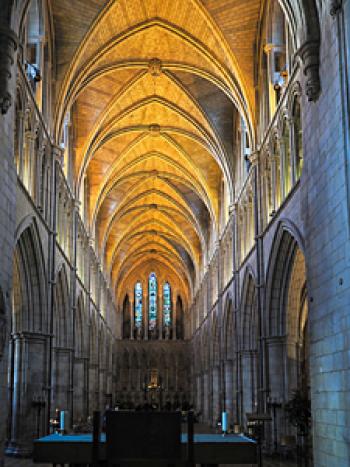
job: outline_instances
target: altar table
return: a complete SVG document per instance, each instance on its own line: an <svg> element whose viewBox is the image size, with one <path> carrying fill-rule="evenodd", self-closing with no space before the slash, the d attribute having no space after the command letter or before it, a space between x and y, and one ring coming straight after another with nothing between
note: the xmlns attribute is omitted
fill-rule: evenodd
<svg viewBox="0 0 350 467"><path fill-rule="evenodd" d="M224 436L220 434L208 433L198 433L194 435L194 459L196 464L253 464L257 463L257 445L255 441L242 435L228 434ZM87 464L92 462L92 434L79 434L65 435L53 434L34 441L33 461L37 463L66 464ZM105 434L101 434L100 451L100 456L101 460L105 459ZM183 433L181 438L184 459L186 458L187 440L187 434Z"/></svg>

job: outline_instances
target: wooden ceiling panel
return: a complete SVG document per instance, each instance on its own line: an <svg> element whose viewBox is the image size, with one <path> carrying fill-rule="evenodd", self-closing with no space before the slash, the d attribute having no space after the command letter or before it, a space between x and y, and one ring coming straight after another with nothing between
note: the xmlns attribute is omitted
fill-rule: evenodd
<svg viewBox="0 0 350 467"><path fill-rule="evenodd" d="M104 270L110 274L118 297L130 289L139 269L146 273L156 269L162 277L172 276L183 296L189 299L202 273L203 261L210 253L208 249L214 235L219 236L219 204L222 179L229 187L233 186L230 169L234 155L232 133L238 111L249 124L253 123L254 105L253 57L261 0L121 0L107 2L103 0L55 0L53 8L57 50L59 57L57 116L55 134L60 138L64 115L71 110L74 140L76 192L81 192L80 185L86 174L89 185L89 223L104 257Z"/></svg>

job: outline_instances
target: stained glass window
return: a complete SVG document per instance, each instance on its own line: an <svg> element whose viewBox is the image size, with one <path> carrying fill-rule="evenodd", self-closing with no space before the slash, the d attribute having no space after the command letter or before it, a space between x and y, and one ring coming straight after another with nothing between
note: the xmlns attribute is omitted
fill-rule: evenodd
<svg viewBox="0 0 350 467"><path fill-rule="evenodd" d="M157 280L156 275L155 273L151 273L149 277L149 330L153 331L156 327L157 323Z"/></svg>
<svg viewBox="0 0 350 467"><path fill-rule="evenodd" d="M170 285L167 281L163 286L163 313L164 325L166 326L170 326L171 324L171 290Z"/></svg>
<svg viewBox="0 0 350 467"><path fill-rule="evenodd" d="M137 282L135 286L135 327L137 328L141 328L142 326L142 322L143 318L142 313L143 313L142 306L143 308L142 299L142 286L141 282Z"/></svg>

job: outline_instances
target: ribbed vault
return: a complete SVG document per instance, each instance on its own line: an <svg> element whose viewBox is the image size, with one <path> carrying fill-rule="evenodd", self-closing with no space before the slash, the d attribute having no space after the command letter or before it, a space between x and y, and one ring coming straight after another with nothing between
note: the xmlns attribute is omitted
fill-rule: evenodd
<svg viewBox="0 0 350 467"><path fill-rule="evenodd" d="M236 114L240 113L251 129L254 105L251 70L239 67L235 52L210 14L210 1L207 9L198 0L121 0L108 2L88 27L75 33L83 37L74 54L68 47L67 57L73 55L64 77L60 77L57 96L56 137L60 141L68 119L73 126L74 162L73 174L77 193L80 197L89 229L119 303L123 301L126 293L131 294L136 281L154 271L161 277L171 282L175 291L189 304L194 290L205 272L214 245L220 234L219 227L222 205L228 206L232 202L234 183L232 177L233 155L232 131ZM254 19L258 14L260 1L250 1L250 48L256 26ZM62 26L61 42L66 40ZM64 48L58 37L58 44L64 54ZM88 14L96 10L91 5ZM242 49L237 48L237 53L242 56Z"/></svg>

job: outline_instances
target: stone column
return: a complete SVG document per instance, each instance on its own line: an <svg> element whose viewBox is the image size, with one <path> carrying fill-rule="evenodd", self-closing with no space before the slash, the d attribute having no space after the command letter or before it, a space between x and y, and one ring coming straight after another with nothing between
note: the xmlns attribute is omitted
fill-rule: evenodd
<svg viewBox="0 0 350 467"><path fill-rule="evenodd" d="M287 197L289 191L288 184L288 178L286 178L286 173L288 172L287 153L286 143L286 139L283 135L279 141L280 163L280 190L281 198L280 203L282 204L283 200Z"/></svg>
<svg viewBox="0 0 350 467"><path fill-rule="evenodd" d="M80 202L77 200L72 200L72 228L71 232L72 240L72 249L71 256L73 267L71 270L70 283L70 307L71 311L69 319L70 319L70 324L72 328L72 360L71 365L70 386L70 416L71 424L73 424L74 418L74 412L75 392L78 384L84 383L83 373L79 378L75 370L76 334L76 326L77 296L76 292L77 288L76 284L77 278L77 260L78 238L78 232L79 212ZM83 394L81 394L81 398L83 401ZM82 367L84 369L84 361ZM82 378L82 381L79 379Z"/></svg>
<svg viewBox="0 0 350 467"><path fill-rule="evenodd" d="M206 423L210 423L209 416L209 394L210 396L209 389L209 377L207 372L206 371L203 375L203 399L204 403L203 408L203 416L204 420L202 420Z"/></svg>
<svg viewBox="0 0 350 467"><path fill-rule="evenodd" d="M175 291L173 291L171 296L172 308L172 326L173 332L172 339L175 340L177 339L176 325L177 313L176 307L177 297L177 292Z"/></svg>
<svg viewBox="0 0 350 467"><path fill-rule="evenodd" d="M264 184L263 183L264 189L264 205L262 208L266 211L261 214L265 214L264 219L265 219L263 227L267 226L270 221L270 214L274 210L273 203L272 185L271 176L271 161L269 156L266 161L266 168L262 171Z"/></svg>
<svg viewBox="0 0 350 467"><path fill-rule="evenodd" d="M53 394L53 399L57 408L61 410L70 410L70 375L70 369L72 348L55 347L54 350L54 371Z"/></svg>
<svg viewBox="0 0 350 467"><path fill-rule="evenodd" d="M161 340L163 339L164 318L163 315L163 291L162 286L159 287L158 302L159 305L158 310L158 339Z"/></svg>
<svg viewBox="0 0 350 467"><path fill-rule="evenodd" d="M292 117L288 119L289 129L289 145L290 149L291 169L291 187L292 185L293 187L297 180L297 175L296 156L296 150L295 143L296 145L295 136L295 131L294 118Z"/></svg>
<svg viewBox="0 0 350 467"><path fill-rule="evenodd" d="M133 340L134 338L134 328L135 330L134 322L135 324L134 317L134 295L132 294L128 295L130 296L130 339Z"/></svg>
<svg viewBox="0 0 350 467"><path fill-rule="evenodd" d="M99 395L98 388L98 364L96 363L91 363L90 361L89 368L89 415L93 415L92 414L94 410L98 410L98 393Z"/></svg>
<svg viewBox="0 0 350 467"><path fill-rule="evenodd" d="M34 156L35 158L34 151L36 135L31 131L27 131L25 134L25 154L24 175L23 182L28 191L34 199L33 193L34 185L34 175L35 165Z"/></svg>
<svg viewBox="0 0 350 467"><path fill-rule="evenodd" d="M242 400L242 416L241 418L245 425L246 423L246 414L249 413L257 412L257 389L258 379L256 371L256 351L246 350L248 351L241 351L241 368Z"/></svg>
<svg viewBox="0 0 350 467"><path fill-rule="evenodd" d="M278 199L280 195L280 182L278 179L279 174L278 176L277 164L279 164L279 157L275 155L271 157L271 169L272 201L272 214L276 214L275 213L279 207L279 204L280 200Z"/></svg>
<svg viewBox="0 0 350 467"><path fill-rule="evenodd" d="M144 339L147 340L148 340L148 304L149 306L148 299L148 287L146 287L146 292L145 292L143 287L143 310L144 334Z"/></svg>
<svg viewBox="0 0 350 467"><path fill-rule="evenodd" d="M254 231L253 212L253 204L251 199L248 199L247 202L247 240L248 246L246 251L247 253L250 251L254 244L254 239L255 235Z"/></svg>
<svg viewBox="0 0 350 467"><path fill-rule="evenodd" d="M43 334L30 332L21 332L15 334L12 339L12 367L11 372L13 389L11 403L11 418L10 422L11 426L10 438L7 450L8 454L24 456L31 455L33 448L33 438L44 435L45 429L45 417L48 404L45 390L47 385L47 370L48 336ZM39 408L39 402L43 404Z"/></svg>
<svg viewBox="0 0 350 467"><path fill-rule="evenodd" d="M34 179L34 196L36 204L38 207L39 211L43 213L43 201L41 195L44 187L45 173L45 169L43 170L44 147L39 147L41 148L37 151L36 158L36 163Z"/></svg>
<svg viewBox="0 0 350 467"><path fill-rule="evenodd" d="M213 426L216 426L217 419L220 418L220 368L221 367L217 366L212 369L212 422Z"/></svg>
<svg viewBox="0 0 350 467"><path fill-rule="evenodd" d="M87 380L87 376L86 369L87 371L88 357L76 356L75 355L73 369L74 367L74 377L75 385L74 383L73 402L73 421L76 422L82 418L84 419L87 415L86 406L87 408L86 393Z"/></svg>
<svg viewBox="0 0 350 467"><path fill-rule="evenodd" d="M226 360L224 368L225 378L225 409L228 414L229 424L233 424L234 420L233 407L234 392L233 383L233 360Z"/></svg>
<svg viewBox="0 0 350 467"><path fill-rule="evenodd" d="M268 396L269 400L281 402L281 403L285 402L285 389L286 375L285 358L286 348L285 344L286 338L283 336L276 336L274 337L270 337L266 339L269 374L269 392ZM286 432L286 421L280 408L276 413L276 417L273 421L274 426L274 432L278 434L279 439L274 441L275 445L279 444L279 440Z"/></svg>
<svg viewBox="0 0 350 467"><path fill-rule="evenodd" d="M23 180L24 158L23 150L24 146L23 138L24 136L24 115L25 115L23 110L19 111L18 111L17 115L18 121L17 133L18 143L18 148L16 148L18 151L18 164L17 168L19 179Z"/></svg>

